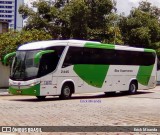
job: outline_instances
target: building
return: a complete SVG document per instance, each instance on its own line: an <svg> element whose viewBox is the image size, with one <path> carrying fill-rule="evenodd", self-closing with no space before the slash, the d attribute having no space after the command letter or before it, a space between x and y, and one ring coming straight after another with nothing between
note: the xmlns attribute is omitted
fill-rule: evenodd
<svg viewBox="0 0 160 135"><path fill-rule="evenodd" d="M0 22L0 34L3 33L8 32L8 22Z"/></svg>
<svg viewBox="0 0 160 135"><path fill-rule="evenodd" d="M18 12L19 6L23 4L24 2L24 0L0 0L0 21L4 22L8 22L9 24L9 28L15 29L17 30L21 30L23 26L23 22L22 15L21 16Z"/></svg>

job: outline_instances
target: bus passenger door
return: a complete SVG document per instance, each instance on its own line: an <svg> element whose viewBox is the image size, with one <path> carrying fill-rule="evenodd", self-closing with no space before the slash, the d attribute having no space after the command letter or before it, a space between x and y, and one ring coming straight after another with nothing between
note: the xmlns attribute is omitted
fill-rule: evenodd
<svg viewBox="0 0 160 135"><path fill-rule="evenodd" d="M57 77L52 77L52 74L50 74L46 76L41 79L41 86L40 93L43 95L47 95L45 96L50 95L56 95L57 93Z"/></svg>
<svg viewBox="0 0 160 135"><path fill-rule="evenodd" d="M58 57L56 53L54 52L52 53L44 54L41 59L40 61L39 72L40 73L38 73L41 78L41 89L40 93L42 93L42 95L56 95L57 91L56 92L57 88L57 79L56 77L52 77L53 73L56 68L58 61Z"/></svg>

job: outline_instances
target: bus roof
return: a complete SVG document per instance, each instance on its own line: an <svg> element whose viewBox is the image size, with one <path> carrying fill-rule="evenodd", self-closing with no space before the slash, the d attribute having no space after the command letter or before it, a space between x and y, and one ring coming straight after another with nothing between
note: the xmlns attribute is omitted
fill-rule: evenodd
<svg viewBox="0 0 160 135"><path fill-rule="evenodd" d="M49 40L47 41L40 41L32 42L21 45L18 49L19 50L30 50L43 49L49 47L60 45L61 45L68 46L66 45L75 46L79 46L83 47L87 42L91 43L95 43L100 44L100 42L89 41L81 40Z"/></svg>
<svg viewBox="0 0 160 135"><path fill-rule="evenodd" d="M134 47L119 45L107 44L103 44L99 42L92 41L80 40L49 40L47 41L40 41L28 43L22 45L16 50L33 50L44 49L49 47L61 45L66 46L75 46L84 47L95 48L112 49L122 50L135 51L143 51L150 52L154 52L156 51L151 49L139 48Z"/></svg>

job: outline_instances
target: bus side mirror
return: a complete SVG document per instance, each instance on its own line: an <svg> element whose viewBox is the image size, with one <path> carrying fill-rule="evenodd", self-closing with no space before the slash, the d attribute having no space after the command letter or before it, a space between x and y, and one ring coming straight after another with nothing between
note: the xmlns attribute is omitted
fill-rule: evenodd
<svg viewBox="0 0 160 135"><path fill-rule="evenodd" d="M37 65L39 63L40 59L42 56L42 55L54 52L54 50L45 50L38 52L34 57L34 61Z"/></svg>
<svg viewBox="0 0 160 135"><path fill-rule="evenodd" d="M6 55L5 56L3 60L4 65L7 65L7 62L9 58L17 54L15 53L17 52L14 52L10 53Z"/></svg>

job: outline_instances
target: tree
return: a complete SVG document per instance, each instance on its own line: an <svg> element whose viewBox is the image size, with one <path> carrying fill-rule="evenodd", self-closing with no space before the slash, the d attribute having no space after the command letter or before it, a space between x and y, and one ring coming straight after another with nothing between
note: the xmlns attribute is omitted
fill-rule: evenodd
<svg viewBox="0 0 160 135"><path fill-rule="evenodd" d="M37 30L31 29L33 30L25 31L24 30L19 32L17 31L11 31L0 35L0 57L2 62L4 55L6 55L8 53L16 51L16 48L20 45L24 44L25 43L36 41L43 40L47 40L51 39L51 36L45 32L41 30Z"/></svg>
<svg viewBox="0 0 160 135"><path fill-rule="evenodd" d="M160 16L160 9L158 7L154 6L153 7L151 3L146 1L143 1L139 3L139 5L138 9L144 12L150 13L151 17L156 18L158 19Z"/></svg>
<svg viewBox="0 0 160 135"><path fill-rule="evenodd" d="M123 37L125 45L126 44L128 44L132 46L141 47L151 48L155 49L159 48L160 42L159 44L160 38L160 22L159 24L160 11L157 6L152 6L152 4L146 1L143 1L139 3L139 7L137 8L133 8L130 13L130 15L126 17L122 16L122 18L119 26L122 32Z"/></svg>
<svg viewBox="0 0 160 135"><path fill-rule="evenodd" d="M47 1L41 0L37 2L32 3L34 8L35 6L36 10L34 10L24 5L20 7L19 12L28 19L25 29L32 29L32 28L45 30L47 32L51 34L54 39L67 39L71 38L80 39L90 40L109 41L108 38L108 30L110 30L110 26L106 17L110 15L114 11L115 7L114 3L110 0L67 0Z"/></svg>

